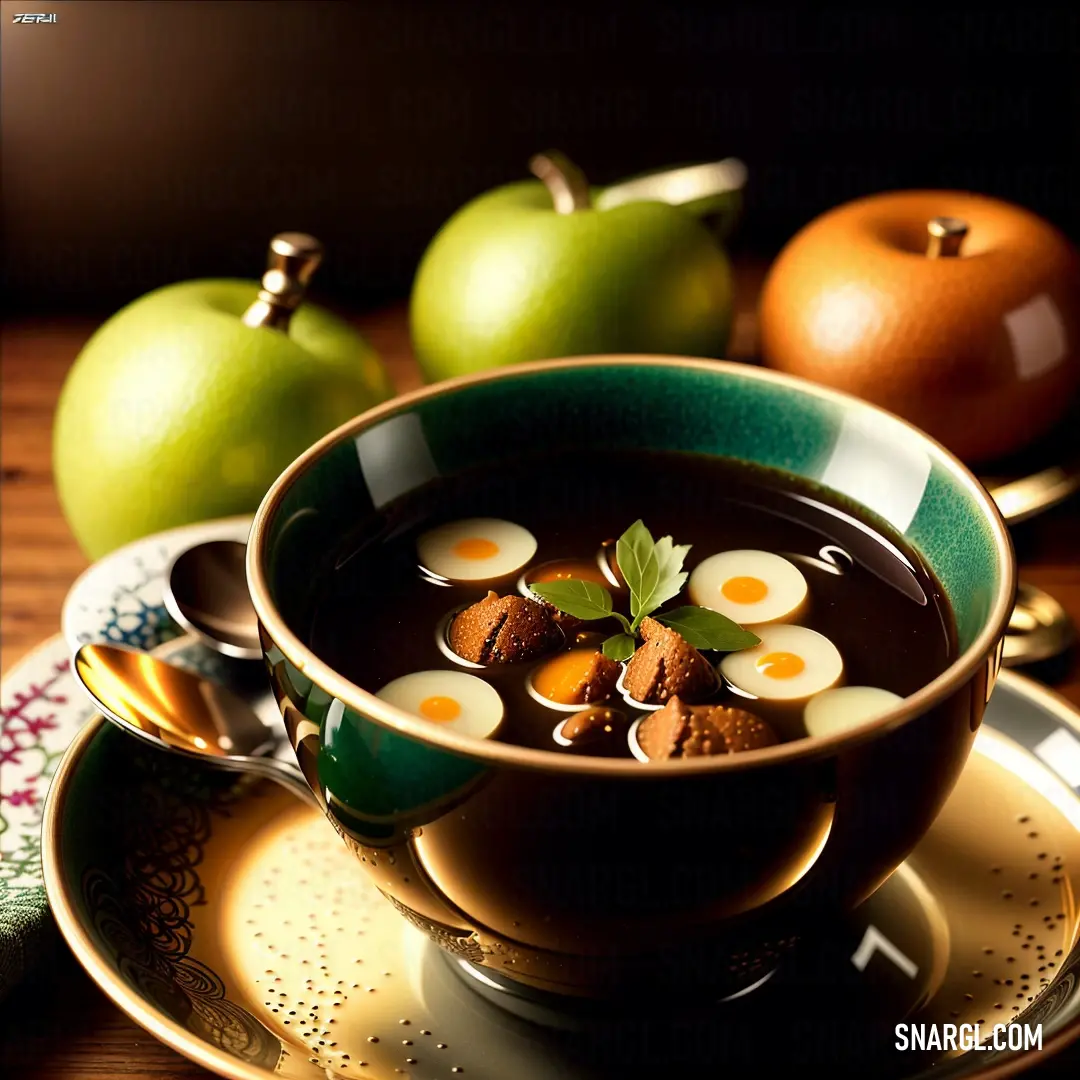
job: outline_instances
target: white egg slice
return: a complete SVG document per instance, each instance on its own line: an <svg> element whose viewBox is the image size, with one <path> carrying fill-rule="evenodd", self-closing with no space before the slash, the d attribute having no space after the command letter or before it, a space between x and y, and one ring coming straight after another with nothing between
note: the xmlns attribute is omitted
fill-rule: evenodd
<svg viewBox="0 0 1080 1080"><path fill-rule="evenodd" d="M723 552L711 556L694 568L688 580L688 592L692 604L714 610L743 625L767 623L788 618L800 610L807 599L808 587L803 574L792 562L778 555L763 550L743 549Z"/></svg>
<svg viewBox="0 0 1080 1080"><path fill-rule="evenodd" d="M797 701L809 698L836 685L843 676L844 666L840 653L828 638L802 626L785 624L754 627L754 632L760 639L760 644L750 649L728 654L720 664L720 672L738 691L762 700L783 701Z"/></svg>
<svg viewBox="0 0 1080 1080"><path fill-rule="evenodd" d="M504 717L504 704L498 692L484 680L464 672L432 670L411 673L390 682L376 693L379 698L418 717L462 734L478 738L489 738L498 730Z"/></svg>
<svg viewBox="0 0 1080 1080"><path fill-rule="evenodd" d="M475 518L444 524L421 535L417 542L417 554L422 567L432 575L453 581L468 582L501 578L521 570L535 555L538 543L529 531L513 522L489 518Z"/></svg>
<svg viewBox="0 0 1080 1080"><path fill-rule="evenodd" d="M849 730L889 712L903 700L899 695L881 688L865 686L846 686L827 690L811 698L804 709L804 722L808 735L812 737L823 737Z"/></svg>

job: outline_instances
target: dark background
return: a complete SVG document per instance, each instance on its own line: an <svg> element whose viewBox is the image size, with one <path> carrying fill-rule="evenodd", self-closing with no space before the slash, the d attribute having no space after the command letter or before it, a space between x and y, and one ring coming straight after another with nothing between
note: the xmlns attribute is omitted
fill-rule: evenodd
<svg viewBox="0 0 1080 1080"><path fill-rule="evenodd" d="M6 304L18 311L110 311L152 287L194 276L259 276L269 236L285 228L312 231L328 245L316 293L358 310L407 293L418 257L439 225L464 201L495 185L526 176L529 155L552 146L569 154L596 184L675 163L740 156L750 168L747 211L734 245L768 255L820 211L856 196L891 188L956 186L1019 201L1079 237L1080 5L1026 3L1022 8L931 6L901 12L872 5L807 12L793 7L671 4L610 6L520 0L496 5L376 0L367 3L257 0L41 3L28 9L58 12L57 25L12 25L11 14L28 3L2 3L2 199Z"/></svg>

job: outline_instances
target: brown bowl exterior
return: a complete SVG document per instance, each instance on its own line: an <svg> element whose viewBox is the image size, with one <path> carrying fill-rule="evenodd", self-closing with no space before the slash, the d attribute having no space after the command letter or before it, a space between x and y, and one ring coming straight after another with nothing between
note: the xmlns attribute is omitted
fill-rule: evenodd
<svg viewBox="0 0 1080 1080"><path fill-rule="evenodd" d="M959 462L920 432L863 402L775 373L737 365L670 358L591 358L531 365L431 387L364 415L315 446L279 480L260 508L249 543L248 576L270 675L298 760L329 818L389 901L451 954L516 987L596 1000L670 998L682 986L724 997L763 978L800 937L814 933L873 893L908 855L931 824L964 767L1000 666L1001 644L1016 588L1011 544L992 499ZM481 462L530 424L552 439L639 437L651 425L645 445L725 454L822 480L850 499L884 493L879 513L918 546L948 592L957 620L960 654L948 670L886 715L850 731L717 758L653 763L563 755L461 736L403 713L339 676L304 644L314 581L347 530L372 509L390 474L413 483ZM596 402L582 434L578 400ZM882 475L859 489L874 454ZM897 508L897 492L910 496L908 512Z"/></svg>
<svg viewBox="0 0 1080 1080"><path fill-rule="evenodd" d="M997 662L992 655L937 708L872 740L835 753L772 767L652 779L559 774L500 765L480 767L413 811L361 817L328 788L324 746L311 716L311 695L301 692L306 680L281 659L273 668L273 683L301 766L335 827L394 906L450 953L537 990L595 998L664 996L689 983L723 997L763 977L801 936L871 895L911 851L935 818L963 769L985 708ZM364 783L392 788L395 776L382 774L375 759ZM349 723L376 728L373 721L350 714Z"/></svg>

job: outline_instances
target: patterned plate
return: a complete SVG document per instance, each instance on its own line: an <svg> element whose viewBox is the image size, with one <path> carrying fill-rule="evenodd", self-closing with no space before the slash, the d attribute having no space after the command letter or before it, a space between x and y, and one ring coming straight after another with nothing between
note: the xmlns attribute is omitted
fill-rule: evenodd
<svg viewBox="0 0 1080 1080"><path fill-rule="evenodd" d="M75 582L66 599L62 615L62 633L41 644L4 675L0 695L0 999L16 984L39 952L50 925L41 875L39 843L42 808L54 769L74 736L94 713L70 672L70 658L84 642L103 642L148 649L181 636L181 631L167 614L162 601L163 574L173 556L191 544L214 539L247 540L251 516L241 516L182 527L142 539L122 547L87 569ZM197 669L207 677L235 680L236 675L218 655L194 643L171 658L174 662ZM261 716L281 724L275 707L268 713L261 702L253 702Z"/></svg>
<svg viewBox="0 0 1080 1080"><path fill-rule="evenodd" d="M220 1075L241 1080L455 1079L582 1080L652 1074L716 1075L757 1073L764 1061L784 1069L823 1063L836 1075L868 1075L880 1080L1008 1077L1038 1063L1080 1035L1080 717L1060 696L1007 671L1001 676L968 768L930 832L910 859L872 899L740 999L712 1006L689 999L670 1015L642 1010L601 1025L533 1023L495 1005L383 899L320 815L271 783L240 780L150 748L96 719L82 730L59 768L44 818L43 855L49 900L65 937L89 973L120 1007L155 1036ZM980 1053L967 1048L976 1026L984 1041Z"/></svg>

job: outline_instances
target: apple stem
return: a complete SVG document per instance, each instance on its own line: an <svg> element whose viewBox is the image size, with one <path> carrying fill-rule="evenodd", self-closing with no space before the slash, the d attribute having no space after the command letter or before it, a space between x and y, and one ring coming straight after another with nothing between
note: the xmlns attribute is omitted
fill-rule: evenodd
<svg viewBox="0 0 1080 1080"><path fill-rule="evenodd" d="M591 202L588 182L581 170L559 151L550 151L535 155L529 162L530 171L544 183L551 195L556 213L567 214L590 208Z"/></svg>
<svg viewBox="0 0 1080 1080"><path fill-rule="evenodd" d="M242 317L244 324L251 327L264 327L286 332L292 315L303 299L308 285L323 256L323 248L320 242L307 234L289 232L276 235L271 241L268 254L267 269L262 278L258 296Z"/></svg>
<svg viewBox="0 0 1080 1080"><path fill-rule="evenodd" d="M927 258L954 257L959 255L962 243L968 232L968 224L961 219L950 217L937 217L930 220L927 225L928 237Z"/></svg>

